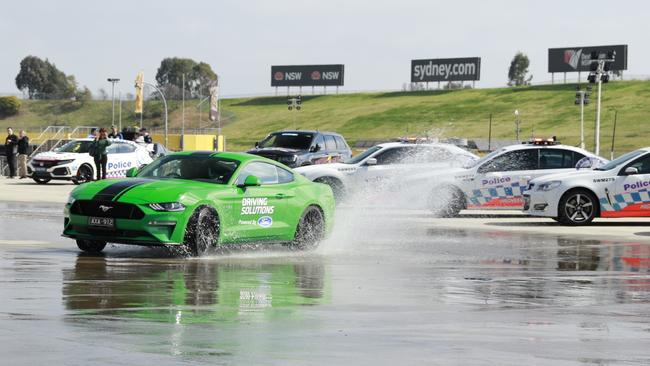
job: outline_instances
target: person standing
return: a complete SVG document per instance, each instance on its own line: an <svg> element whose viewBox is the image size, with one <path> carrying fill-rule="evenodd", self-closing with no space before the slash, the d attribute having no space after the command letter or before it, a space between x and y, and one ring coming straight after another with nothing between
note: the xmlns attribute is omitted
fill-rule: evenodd
<svg viewBox="0 0 650 366"><path fill-rule="evenodd" d="M106 179L107 155L107 147L111 145L111 143L107 136L107 132L105 128L100 128L97 138L93 142L91 147L90 152L94 159L95 164L97 173L97 180Z"/></svg>
<svg viewBox="0 0 650 366"><path fill-rule="evenodd" d="M13 130L10 126L7 130L7 136L5 142L5 153L7 161L9 168L9 178L13 179L16 174L16 156L18 152L18 140L17 136L13 132Z"/></svg>
<svg viewBox="0 0 650 366"><path fill-rule="evenodd" d="M19 134L17 153L18 151L18 174L21 179L27 178L27 162L29 154L29 138L26 134L25 130L21 130Z"/></svg>
<svg viewBox="0 0 650 366"><path fill-rule="evenodd" d="M145 144L149 144L153 143L152 138L148 132L146 128L141 128L139 132L143 139L143 141Z"/></svg>
<svg viewBox="0 0 650 366"><path fill-rule="evenodd" d="M91 138L96 139L98 136L97 128L93 128L95 127L91 128L89 135L88 134L87 138Z"/></svg>
<svg viewBox="0 0 650 366"><path fill-rule="evenodd" d="M111 128L111 132L108 136L108 138L112 139L116 139L123 140L123 136L122 133L119 132L115 126L112 126Z"/></svg>

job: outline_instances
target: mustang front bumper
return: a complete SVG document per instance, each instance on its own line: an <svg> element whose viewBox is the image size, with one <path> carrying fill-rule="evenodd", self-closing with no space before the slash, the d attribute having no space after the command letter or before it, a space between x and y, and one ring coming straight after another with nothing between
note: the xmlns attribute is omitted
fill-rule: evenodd
<svg viewBox="0 0 650 366"><path fill-rule="evenodd" d="M125 204L119 204L115 202L105 202L114 207L114 213L105 213L86 207L75 201L76 206L66 205L63 236L75 239L84 239L106 241L105 242L144 245L182 245L185 226L183 213L171 212L157 212L141 205ZM114 224L110 227L104 227L90 224L90 217L112 218ZM97 205L102 202L92 202Z"/></svg>

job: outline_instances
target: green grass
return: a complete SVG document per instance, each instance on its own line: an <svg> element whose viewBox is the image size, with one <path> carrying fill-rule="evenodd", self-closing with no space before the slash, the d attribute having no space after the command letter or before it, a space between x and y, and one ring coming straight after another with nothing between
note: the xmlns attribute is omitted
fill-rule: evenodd
<svg viewBox="0 0 650 366"><path fill-rule="evenodd" d="M502 88L450 91L368 93L303 97L303 111L288 112L285 97L228 99L222 101L224 130L230 149L246 149L271 131L289 128L316 129L341 132L348 140L391 138L406 135L439 135L451 137L487 138L489 117L492 113L492 136L496 139L514 139L514 110L519 109L522 122L522 136L529 137L534 127L535 136L546 137L556 135L565 143L575 145L579 143L579 107L574 104L575 84L513 88ZM608 156L613 128L614 112L618 111L616 151L622 152L649 145L645 124L650 118L650 82L638 81L604 83L601 137L601 154ZM24 101L20 115L2 120L3 124L28 129L38 126L57 124L109 126L111 118L111 101L92 101L79 108L66 101ZM596 96L595 92L585 110L585 127L587 147L592 148L595 116ZM186 128L197 127L199 116L195 101L187 101L186 106ZM177 129L181 123L180 102L171 101L170 126ZM123 124L139 123L132 111L134 102L124 102L123 107ZM147 118L145 126L161 126L162 118ZM153 109L153 102L146 102L145 111ZM204 108L202 128L208 126Z"/></svg>

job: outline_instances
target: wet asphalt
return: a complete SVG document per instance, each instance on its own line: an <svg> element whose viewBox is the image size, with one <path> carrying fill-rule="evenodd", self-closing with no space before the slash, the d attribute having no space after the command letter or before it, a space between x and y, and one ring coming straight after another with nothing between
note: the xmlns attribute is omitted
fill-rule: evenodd
<svg viewBox="0 0 650 366"><path fill-rule="evenodd" d="M643 242L555 236L550 228L548 235L505 232L498 227L488 231L451 230L429 225L421 213L394 215L376 210L341 209L334 234L314 252L301 253L271 246L238 247L199 259L189 259L167 249L109 245L102 256L80 255L73 241L60 237L63 219L59 205L2 204L0 220L0 365L122 365L127 364L186 365L253 364L312 365L336 364L355 365L650 365L650 244Z"/></svg>

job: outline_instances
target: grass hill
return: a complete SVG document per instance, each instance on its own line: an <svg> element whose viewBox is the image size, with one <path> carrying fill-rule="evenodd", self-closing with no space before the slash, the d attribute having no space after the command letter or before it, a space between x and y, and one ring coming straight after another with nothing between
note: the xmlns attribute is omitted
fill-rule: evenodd
<svg viewBox="0 0 650 366"><path fill-rule="evenodd" d="M228 99L222 101L223 132L227 136L229 149L234 150L248 148L271 131L290 128L330 130L341 133L349 140L390 138L407 135L439 135L450 137L487 138L489 117L492 113L492 137L496 139L514 139L514 109L520 110L522 137L530 137L533 131L536 136L547 137L555 135L566 144L579 145L579 106L574 105L575 83L516 88L502 88L448 91L373 93L303 96L303 110L288 112L285 97L271 97ZM609 157L615 110L618 111L616 149L619 153L650 144L647 124L650 120L650 81L619 81L604 84L601 137L601 154ZM9 125L29 130L35 127L56 124L110 126L111 117L111 101L92 101L80 106L68 101L23 101L20 114L0 121L5 126ZM593 146L596 98L595 89L585 110L585 138L588 149ZM162 126L160 102L148 101L145 105L146 118L144 124L149 128ZM186 101L186 129L199 127L198 101ZM170 128L179 128L181 123L180 101L171 101L170 106ZM133 102L123 102L123 124L137 123L133 110ZM207 122L207 106L203 106L200 127L216 127Z"/></svg>

